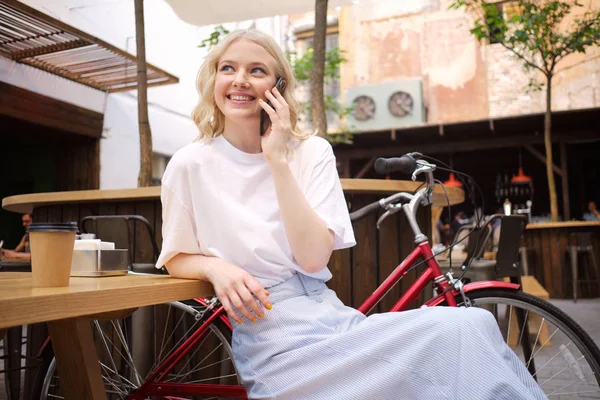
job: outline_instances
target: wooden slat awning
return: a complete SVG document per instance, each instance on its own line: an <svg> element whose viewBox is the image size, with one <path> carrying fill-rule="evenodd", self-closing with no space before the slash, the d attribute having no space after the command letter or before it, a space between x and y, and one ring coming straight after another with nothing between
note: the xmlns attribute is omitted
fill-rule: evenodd
<svg viewBox="0 0 600 400"><path fill-rule="evenodd" d="M101 40L51 17L15 0L0 0L0 55L100 90L114 92L131 90L137 88L137 70L136 57ZM177 83L178 78L148 63L147 68L148 86L154 86Z"/></svg>

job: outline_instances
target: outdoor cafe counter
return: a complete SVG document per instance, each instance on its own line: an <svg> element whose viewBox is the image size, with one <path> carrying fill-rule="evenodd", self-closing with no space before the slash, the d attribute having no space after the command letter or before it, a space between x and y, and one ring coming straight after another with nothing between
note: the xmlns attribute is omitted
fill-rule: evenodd
<svg viewBox="0 0 600 400"><path fill-rule="evenodd" d="M377 286L414 247L414 237L402 212L384 221L379 232L376 227L377 215L371 215L353 224L358 245L349 249L334 252L329 264L334 277L329 283L346 305L359 306ZM158 245L162 242L162 217L160 199L160 187L115 190L98 190L27 194L3 198L2 205L5 210L22 213L34 211L33 218L35 222L59 222L80 221L84 217L94 215L140 215L146 217L153 228ZM351 211L400 191L415 191L422 182L364 179L341 179L342 185ZM135 238L133 248L135 262L154 262L150 241L140 228L134 232ZM437 209L448 204L458 204L464 202L464 193L460 188L447 187L448 200L442 187L435 185L433 206ZM382 302L382 310L391 307L400 294L416 277L416 269L402 280ZM431 207L422 207L417 215L423 233L431 235Z"/></svg>
<svg viewBox="0 0 600 400"><path fill-rule="evenodd" d="M571 233L588 232L592 234L593 248L596 262L600 262L600 222L582 221L565 221L563 222L551 222L531 224L527 225L523 244L527 250L527 256L529 268L529 273L535 277L549 293L551 298L572 298L573 293L570 263L568 255L568 249L571 244ZM581 282L578 287L578 298L598 297L600 295L599 286L587 255L582 255L579 259L579 279L587 279L586 273L589 273L590 282Z"/></svg>

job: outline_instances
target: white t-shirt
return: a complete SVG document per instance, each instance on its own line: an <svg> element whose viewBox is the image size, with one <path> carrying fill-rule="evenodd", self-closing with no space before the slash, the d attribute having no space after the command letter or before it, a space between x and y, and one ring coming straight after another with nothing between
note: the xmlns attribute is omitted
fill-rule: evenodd
<svg viewBox="0 0 600 400"><path fill-rule="evenodd" d="M179 150L170 161L163 177L161 197L163 209L163 243L161 253L156 265L158 269L179 253L198 254L220 257L246 270L266 288L287 280L298 272L328 281L332 276L327 267L314 274L305 273L294 259L281 217L274 184L270 169L262 153L253 154L244 152L236 148L221 135L212 140L208 139L193 143ZM292 144L289 165L293 175L309 203L326 224L335 233L334 249L348 248L356 244L347 206L337 172L335 158L331 146L326 140L315 136L303 141L296 141Z"/></svg>

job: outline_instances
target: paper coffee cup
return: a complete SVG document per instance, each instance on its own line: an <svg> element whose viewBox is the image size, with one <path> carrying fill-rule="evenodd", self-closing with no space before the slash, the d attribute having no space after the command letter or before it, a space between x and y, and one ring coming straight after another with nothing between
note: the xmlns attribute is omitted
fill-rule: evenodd
<svg viewBox="0 0 600 400"><path fill-rule="evenodd" d="M31 263L33 283L33 287L64 287L69 285L70 273L75 237L78 228L76 222L70 223L32 223L28 228L31 247Z"/></svg>

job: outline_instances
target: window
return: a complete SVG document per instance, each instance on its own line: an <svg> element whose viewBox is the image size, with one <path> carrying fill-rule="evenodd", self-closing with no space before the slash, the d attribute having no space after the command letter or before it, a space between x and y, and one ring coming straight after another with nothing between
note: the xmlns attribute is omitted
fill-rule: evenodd
<svg viewBox="0 0 600 400"><path fill-rule="evenodd" d="M519 15L521 11L518 2L513 0L506 0L494 3L496 11L505 21ZM490 43L492 44L501 42L503 38L501 36L501 31L493 26L489 26L490 33L491 38Z"/></svg>

